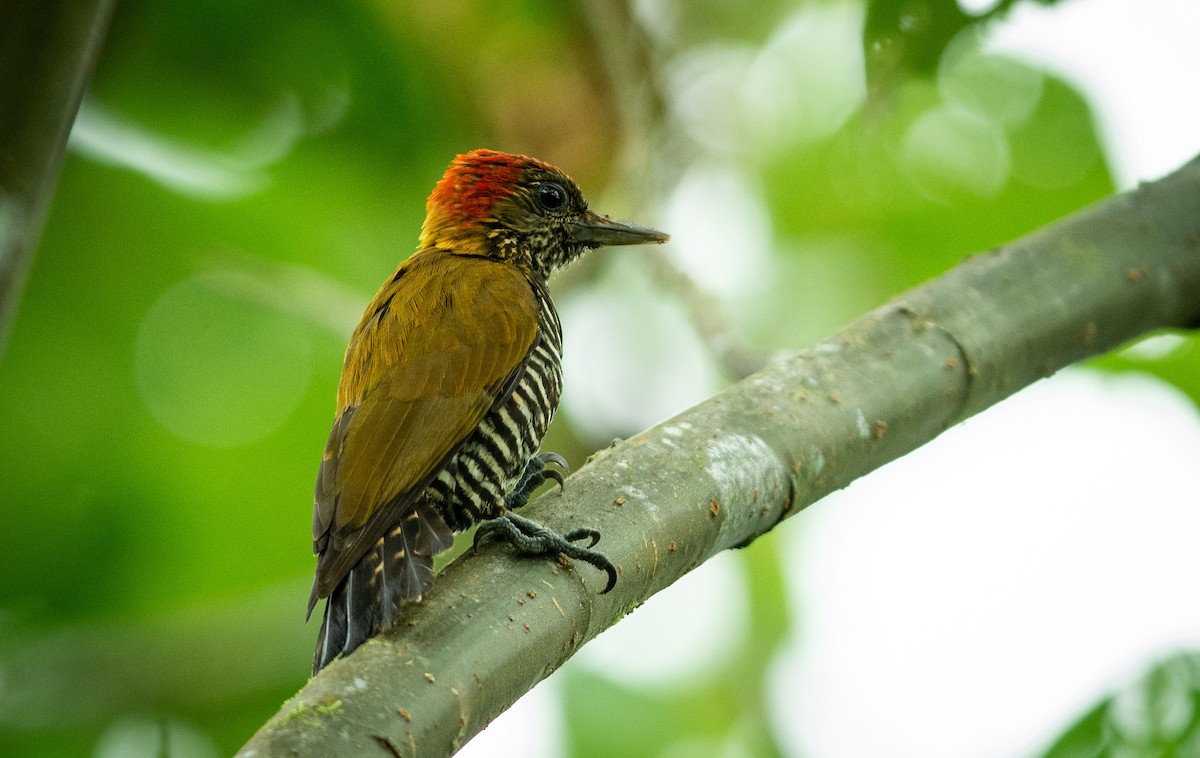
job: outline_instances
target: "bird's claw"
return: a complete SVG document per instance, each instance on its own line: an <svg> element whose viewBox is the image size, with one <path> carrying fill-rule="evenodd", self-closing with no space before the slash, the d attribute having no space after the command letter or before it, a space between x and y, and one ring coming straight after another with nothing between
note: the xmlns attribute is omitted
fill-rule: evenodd
<svg viewBox="0 0 1200 758"><path fill-rule="evenodd" d="M510 510L518 508L526 504L534 491L549 479L557 482L561 493L565 483L565 475L557 469L549 468L550 464L554 464L569 474L570 468L566 460L559 454L552 452L548 452L537 455L530 459L511 492L506 495L505 502L505 507Z"/></svg>
<svg viewBox="0 0 1200 758"><path fill-rule="evenodd" d="M565 485L565 477L564 473L556 469L546 468L541 474L547 479L555 481L559 486L560 493Z"/></svg>
<svg viewBox="0 0 1200 758"><path fill-rule="evenodd" d="M473 549L477 549L482 540L493 534L502 537L521 553L536 555L559 554L588 563L607 574L606 586L599 594L605 594L615 586L617 579L617 569L604 554L590 549L600 540L600 534L596 529L580 528L563 535L553 531L533 521L509 512L503 516L483 522L477 529L474 536ZM573 543L589 539L588 547L584 547Z"/></svg>
<svg viewBox="0 0 1200 758"><path fill-rule="evenodd" d="M586 539L590 540L587 546L589 548L594 547L598 542L601 536L599 531L591 528L579 528L567 533L563 536L568 542L577 542Z"/></svg>
<svg viewBox="0 0 1200 758"><path fill-rule="evenodd" d="M500 522L506 520L502 517L481 522L474 533L471 550L477 552L480 545L485 541L487 537L498 532L508 533Z"/></svg>

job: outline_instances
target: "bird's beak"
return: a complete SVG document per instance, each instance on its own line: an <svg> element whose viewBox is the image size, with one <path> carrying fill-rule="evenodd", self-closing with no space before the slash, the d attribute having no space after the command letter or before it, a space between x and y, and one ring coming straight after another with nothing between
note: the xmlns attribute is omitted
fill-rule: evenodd
<svg viewBox="0 0 1200 758"><path fill-rule="evenodd" d="M650 228L615 220L590 211L580 220L575 222L571 231L572 239L586 247L593 247L650 243L663 243L669 239L669 235Z"/></svg>

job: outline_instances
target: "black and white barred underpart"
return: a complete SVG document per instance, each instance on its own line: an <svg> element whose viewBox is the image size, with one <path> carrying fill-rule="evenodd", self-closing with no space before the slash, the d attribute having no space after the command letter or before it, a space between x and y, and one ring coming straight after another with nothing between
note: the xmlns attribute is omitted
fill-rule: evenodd
<svg viewBox="0 0 1200 758"><path fill-rule="evenodd" d="M512 491L530 461L537 453L559 403L562 387L562 338L560 322L544 282L531 282L538 302L538 335L508 397L501 397L476 428L451 455L396 525L359 561L330 596L317 645L314 674L339 654L347 654L392 623L402 607L428 590L433 581L433 556L451 547L452 531L462 531L480 521L503 515L506 494Z"/></svg>

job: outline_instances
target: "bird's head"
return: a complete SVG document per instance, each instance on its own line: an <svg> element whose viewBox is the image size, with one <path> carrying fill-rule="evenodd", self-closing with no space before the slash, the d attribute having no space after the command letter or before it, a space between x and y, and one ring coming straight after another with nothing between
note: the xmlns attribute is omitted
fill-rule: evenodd
<svg viewBox="0 0 1200 758"><path fill-rule="evenodd" d="M578 186L562 170L534 158L487 150L476 150L456 157L428 198L426 219L421 232L421 248L495 257L509 261L544 278L553 270L577 257L586 249L604 246L667 241L668 235L652 229L617 221L590 211Z"/></svg>

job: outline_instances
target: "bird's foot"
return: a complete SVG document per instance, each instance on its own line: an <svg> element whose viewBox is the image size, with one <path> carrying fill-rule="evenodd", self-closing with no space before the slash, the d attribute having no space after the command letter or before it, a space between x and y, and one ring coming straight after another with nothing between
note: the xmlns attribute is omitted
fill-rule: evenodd
<svg viewBox="0 0 1200 758"><path fill-rule="evenodd" d="M510 510L518 508L526 504L534 491L549 479L557 482L561 491L564 485L564 474L556 469L549 468L549 464L553 463L569 474L570 468L567 462L560 454L549 452L531 458L512 490L505 498L505 507Z"/></svg>
<svg viewBox="0 0 1200 758"><path fill-rule="evenodd" d="M534 555L562 554L574 559L586 562L607 574L607 584L600 594L608 593L615 585L617 578L616 568L604 554L590 549L600 540L600 533L595 529L581 528L570 531L564 535L553 531L534 521L509 512L503 516L482 522L475 533L473 549L477 549L483 540L492 535L502 538L522 553ZM574 543L588 540L586 548Z"/></svg>

